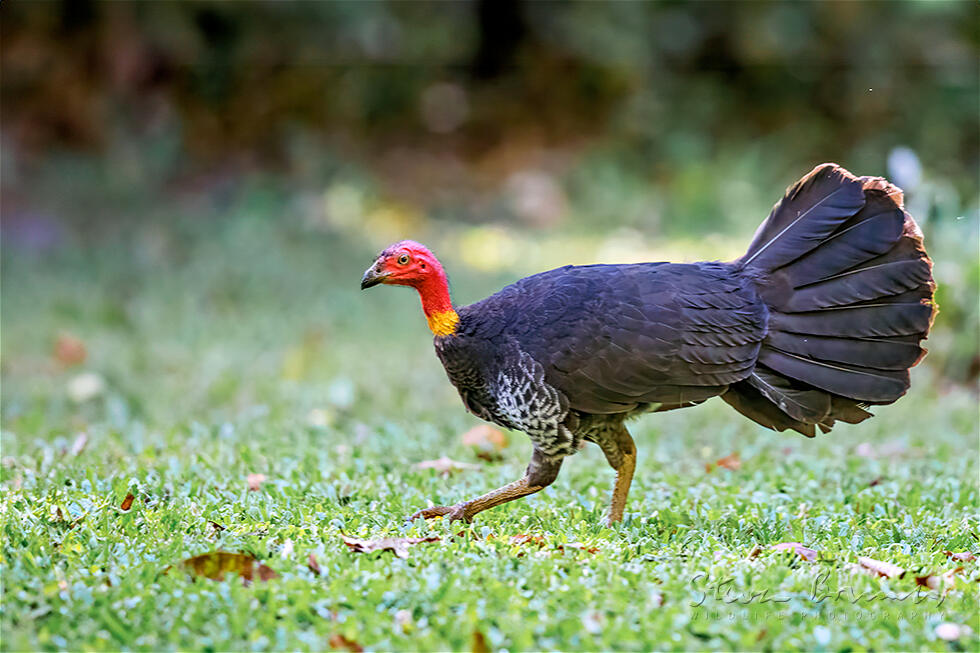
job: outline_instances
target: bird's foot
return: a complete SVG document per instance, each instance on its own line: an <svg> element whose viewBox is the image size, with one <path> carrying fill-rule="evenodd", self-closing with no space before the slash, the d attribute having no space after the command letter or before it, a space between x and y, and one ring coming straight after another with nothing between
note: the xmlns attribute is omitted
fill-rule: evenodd
<svg viewBox="0 0 980 653"><path fill-rule="evenodd" d="M438 517L446 517L450 522L460 520L468 523L473 520L470 516L466 514L465 504L457 504L453 506L436 506L418 511L410 516L407 520L412 521L419 518L430 519Z"/></svg>

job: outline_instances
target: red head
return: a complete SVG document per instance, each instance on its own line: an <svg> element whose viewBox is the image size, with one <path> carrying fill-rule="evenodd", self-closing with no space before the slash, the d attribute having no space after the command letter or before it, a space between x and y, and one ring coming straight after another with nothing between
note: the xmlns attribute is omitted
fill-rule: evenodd
<svg viewBox="0 0 980 653"><path fill-rule="evenodd" d="M366 289L379 284L402 285L413 287L418 291L422 301L422 305L430 327L435 334L443 336L452 334L458 321L458 317L453 309L449 294L448 283L443 267L433 254L422 244L409 240L405 240L394 244L385 249L362 277L361 288Z"/></svg>

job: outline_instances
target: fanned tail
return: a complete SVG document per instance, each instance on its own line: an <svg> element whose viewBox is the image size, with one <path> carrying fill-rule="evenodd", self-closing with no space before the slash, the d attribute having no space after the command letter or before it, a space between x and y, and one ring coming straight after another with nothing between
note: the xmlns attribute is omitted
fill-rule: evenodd
<svg viewBox="0 0 980 653"><path fill-rule="evenodd" d="M896 402L909 388L909 368L917 364L925 353L919 342L927 336L936 312L933 296L932 264L922 244L922 235L913 218L904 209L902 191L882 178L856 177L836 164L822 164L789 189L758 230L746 254L737 263L754 281L770 312L769 333L762 344L755 369L749 377L731 386L722 397L742 414L774 430L793 429L812 438L817 427L827 432L837 420L855 424L871 416L866 406Z"/></svg>

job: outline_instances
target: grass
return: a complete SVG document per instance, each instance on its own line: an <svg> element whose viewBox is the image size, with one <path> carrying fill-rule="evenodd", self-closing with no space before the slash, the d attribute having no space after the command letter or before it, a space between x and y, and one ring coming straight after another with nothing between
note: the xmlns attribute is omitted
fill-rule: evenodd
<svg viewBox="0 0 980 653"><path fill-rule="evenodd" d="M413 464L445 454L458 461L480 462L458 437L478 421L466 414L435 358L414 296L392 289L358 292L357 283L371 253L328 232L248 217L216 226L147 224L92 245L61 246L46 252L6 251L3 272L2 646L4 650L293 650L321 650L345 644L340 635L370 650L469 650L478 631L491 649L977 650L978 563L966 562L946 594L918 590L914 578L956 567L942 552L978 550L977 397L966 390L945 387L927 365L916 369L912 393L868 422L811 440L762 430L716 400L697 408L646 417L632 426L641 457L624 522L608 529L600 523L613 475L595 447L568 459L557 482L539 495L484 513L471 525L405 524L402 518L428 502L452 503L520 477L531 450L524 436L512 433L503 460L445 477ZM217 549L254 554L280 574L269 582L193 579L169 565ZM384 553L354 554L340 540L341 533L356 537L439 535L441 541L414 546L406 559ZM85 364L68 368L51 359L52 343L62 330L83 339L89 352ZM455 276L460 301L480 297L507 277L463 272ZM903 578L875 578L848 569L862 555L909 569ZM73 402L66 388L83 371L99 374L105 389L87 401ZM813 562L768 547L792 540L820 552ZM946 621L973 629L955 641L940 640L935 628ZM706 470L704 465L737 451L742 468ZM267 476L259 491L247 490L251 472ZM83 431L88 442L76 456L71 447ZM128 492L136 496L129 512L118 509ZM321 576L306 568L311 553L321 566ZM542 541L514 543L518 534L538 536Z"/></svg>

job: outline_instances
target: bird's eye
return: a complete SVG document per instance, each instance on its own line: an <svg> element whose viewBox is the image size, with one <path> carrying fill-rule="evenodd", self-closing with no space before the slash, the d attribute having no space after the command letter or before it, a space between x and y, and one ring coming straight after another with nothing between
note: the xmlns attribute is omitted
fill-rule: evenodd
<svg viewBox="0 0 980 653"><path fill-rule="evenodd" d="M406 265L409 261L409 256L406 254L402 254L402 255L398 257L397 261L399 265Z"/></svg>

